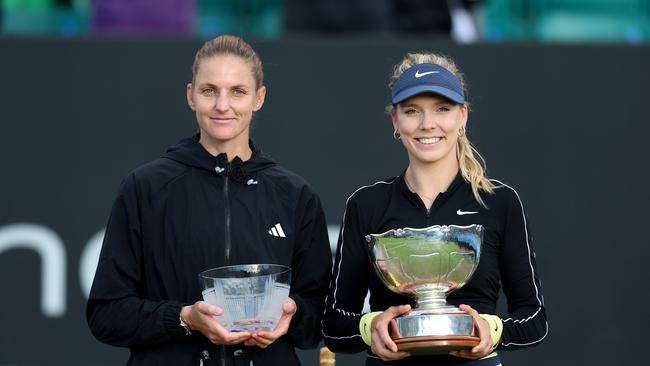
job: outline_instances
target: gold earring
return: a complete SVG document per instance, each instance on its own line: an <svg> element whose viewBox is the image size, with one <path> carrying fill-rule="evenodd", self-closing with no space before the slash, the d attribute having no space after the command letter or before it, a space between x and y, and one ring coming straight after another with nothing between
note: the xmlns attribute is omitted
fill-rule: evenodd
<svg viewBox="0 0 650 366"><path fill-rule="evenodd" d="M463 127L461 127L458 132L458 136L461 137L465 135L465 128Z"/></svg>

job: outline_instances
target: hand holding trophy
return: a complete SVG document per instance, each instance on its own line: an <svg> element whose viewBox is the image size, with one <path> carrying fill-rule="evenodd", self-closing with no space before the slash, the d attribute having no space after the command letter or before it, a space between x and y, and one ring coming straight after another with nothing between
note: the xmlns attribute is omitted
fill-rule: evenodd
<svg viewBox="0 0 650 366"><path fill-rule="evenodd" d="M472 316L454 306L447 304L446 297L449 293L462 287L471 277L479 263L484 229L481 225L457 226L453 225L445 226L437 225L420 229L405 228L393 230L380 234L373 234L366 236L370 251L371 261L378 276L389 289L397 293L414 297L416 301L416 305L411 312L396 318L396 333L393 339L400 351L406 351L413 355L436 354L445 354L452 350L471 348L479 344L480 339L474 333L474 321Z"/></svg>

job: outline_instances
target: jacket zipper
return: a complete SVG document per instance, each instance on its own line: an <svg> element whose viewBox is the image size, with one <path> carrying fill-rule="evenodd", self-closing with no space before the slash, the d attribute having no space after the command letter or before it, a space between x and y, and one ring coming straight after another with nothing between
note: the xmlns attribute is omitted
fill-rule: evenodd
<svg viewBox="0 0 650 366"><path fill-rule="evenodd" d="M224 177L224 191L223 189L224 197L225 223L225 236L224 240L225 252L225 266L230 264L231 237L230 228L231 218L229 198L229 180L228 176L229 172L229 163L226 167L226 171Z"/></svg>
<svg viewBox="0 0 650 366"><path fill-rule="evenodd" d="M425 206L426 216L426 226L429 227L430 225L430 218L431 208L434 208L433 207L433 202L432 205L428 210Z"/></svg>
<svg viewBox="0 0 650 366"><path fill-rule="evenodd" d="M229 175L230 165L231 164L227 163L225 168L223 192L224 204L224 225L224 244L225 266L230 264L231 236L230 229L231 218L229 196ZM220 345L220 366L226 366L226 357L227 347L224 345Z"/></svg>
<svg viewBox="0 0 650 366"><path fill-rule="evenodd" d="M426 216L426 218L427 228L430 224L430 213L434 203L432 203L431 208L427 208L420 196L416 193L412 192L410 192L414 197L416 199L417 203L423 210Z"/></svg>

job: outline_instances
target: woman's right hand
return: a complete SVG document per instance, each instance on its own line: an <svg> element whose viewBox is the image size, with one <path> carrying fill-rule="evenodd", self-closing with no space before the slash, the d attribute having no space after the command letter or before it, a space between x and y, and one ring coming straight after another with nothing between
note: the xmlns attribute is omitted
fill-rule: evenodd
<svg viewBox="0 0 650 366"><path fill-rule="evenodd" d="M231 332L224 328L218 321L214 319L214 316L218 316L223 314L223 310L216 306L203 301L198 301L190 306L184 306L181 311L181 316L185 323L189 326L192 331L199 331L214 344L223 345L232 345L241 343L251 338L251 333L247 332Z"/></svg>
<svg viewBox="0 0 650 366"><path fill-rule="evenodd" d="M390 335L396 335L397 331L395 318L401 315L408 313L411 309L410 305L403 305L399 306L392 306L373 319L371 325L371 351L385 361L398 360L406 357L411 354L398 350L396 345Z"/></svg>

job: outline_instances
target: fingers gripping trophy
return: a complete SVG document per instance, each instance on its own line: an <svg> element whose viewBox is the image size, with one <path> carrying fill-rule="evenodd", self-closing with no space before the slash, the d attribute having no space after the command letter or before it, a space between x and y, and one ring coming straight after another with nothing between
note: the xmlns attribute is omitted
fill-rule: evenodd
<svg viewBox="0 0 650 366"><path fill-rule="evenodd" d="M418 229L407 228L391 230L381 234L371 234L366 236L371 261L378 276L389 289L396 293L413 297L416 302L414 309L408 314L396 318L396 325L392 331L392 336L399 350L421 355L428 354L447 354L450 350L471 348L479 344L480 339L474 333L474 321L472 316L446 302L446 295L460 288L471 278L480 260L483 235L483 227L479 225L459 226L451 225L435 226Z"/></svg>

